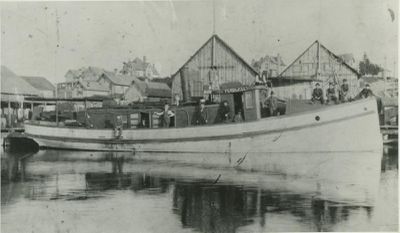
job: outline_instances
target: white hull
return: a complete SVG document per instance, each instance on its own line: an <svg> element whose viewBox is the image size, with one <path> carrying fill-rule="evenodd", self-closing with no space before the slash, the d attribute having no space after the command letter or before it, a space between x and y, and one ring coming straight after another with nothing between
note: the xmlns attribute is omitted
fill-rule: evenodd
<svg viewBox="0 0 400 233"><path fill-rule="evenodd" d="M382 150L382 138L380 133L376 102L373 98L355 102L328 107L299 114L262 119L258 121L236 124L226 124L196 127L160 129L128 129L123 131L121 139L115 139L111 129L86 129L37 125L26 122L24 132L38 143L40 147L66 149L108 151L164 152L191 152L202 153L207 152L212 153L237 152L242 153L265 152L367 152Z"/></svg>

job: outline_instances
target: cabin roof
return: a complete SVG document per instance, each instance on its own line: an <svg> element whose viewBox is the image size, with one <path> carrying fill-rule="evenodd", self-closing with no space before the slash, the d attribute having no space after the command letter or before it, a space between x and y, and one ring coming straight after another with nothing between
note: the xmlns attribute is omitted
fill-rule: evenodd
<svg viewBox="0 0 400 233"><path fill-rule="evenodd" d="M140 81L136 81L133 83L136 88L143 96L152 97L163 97L167 98L171 97L171 90L168 86L166 83L152 82L151 81L147 82L142 81L138 80Z"/></svg>
<svg viewBox="0 0 400 233"><path fill-rule="evenodd" d="M149 97L164 97L168 98L171 97L171 90L168 86L168 85L164 83L153 82L149 82L145 84L147 85L146 91L146 95Z"/></svg>

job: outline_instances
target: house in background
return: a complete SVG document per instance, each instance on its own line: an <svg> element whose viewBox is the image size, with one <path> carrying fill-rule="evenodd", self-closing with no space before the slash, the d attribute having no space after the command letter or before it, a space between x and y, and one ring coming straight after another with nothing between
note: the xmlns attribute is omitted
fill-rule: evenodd
<svg viewBox="0 0 400 233"><path fill-rule="evenodd" d="M56 95L55 94L56 89L54 85L45 78L43 77L23 76L20 77L22 78L32 86L37 89L40 93L40 96L47 98L52 98Z"/></svg>
<svg viewBox="0 0 400 233"><path fill-rule="evenodd" d="M121 71L122 74L131 76L140 77L144 77L149 79L158 78L160 77L158 70L156 69L154 64L147 62L146 57L144 55L143 60L139 58L135 58L134 60L126 62L123 63L123 67Z"/></svg>
<svg viewBox="0 0 400 233"><path fill-rule="evenodd" d="M136 78L137 77L125 75L121 75L110 72L106 72L101 75L97 81L100 84L107 87L111 95L116 96L120 96L124 95L127 90L131 85L133 81L141 81Z"/></svg>
<svg viewBox="0 0 400 233"><path fill-rule="evenodd" d="M355 56L351 53L347 53L345 54L341 54L337 56L344 62L356 70L358 70L359 65L354 57Z"/></svg>
<svg viewBox="0 0 400 233"><path fill-rule="evenodd" d="M251 85L255 84L258 73L226 43L217 35L212 35L189 59L176 73L171 76L172 80L172 96L179 95L184 102L195 101L201 98L209 99L215 101L219 101L210 98L215 97L210 93L221 90L221 85L229 83L238 83L241 85Z"/></svg>
<svg viewBox="0 0 400 233"><path fill-rule="evenodd" d="M251 63L252 67L260 74L262 79L265 80L272 77L277 77L280 73L280 72L284 70L285 66L286 66L282 59L280 55L279 54L276 56L271 56L267 55L263 57L262 57L258 60L253 60Z"/></svg>
<svg viewBox="0 0 400 233"><path fill-rule="evenodd" d="M109 71L107 71L101 68L90 66L86 68L84 67L77 70L68 70L64 77L65 77L66 82L81 81L81 80L90 81L94 81L98 80L101 75L105 72L109 72L112 73Z"/></svg>
<svg viewBox="0 0 400 233"><path fill-rule="evenodd" d="M57 86L57 97L60 98L79 98L83 97L100 96L106 96L110 94L110 92L107 86L101 84L96 81L76 81L74 82L70 82L58 83Z"/></svg>
<svg viewBox="0 0 400 233"><path fill-rule="evenodd" d="M72 96L73 98L80 97L100 96L106 96L110 94L110 92L107 86L101 84L96 81L78 81L72 90Z"/></svg>
<svg viewBox="0 0 400 233"><path fill-rule="evenodd" d="M75 70L71 69L69 70L68 70L64 76L66 82L71 82L79 80L81 72L80 70Z"/></svg>
<svg viewBox="0 0 400 233"><path fill-rule="evenodd" d="M350 96L355 96L359 91L359 73L352 67L346 63L340 58L324 46L318 41L316 41L309 47L287 67L281 73L277 78L271 79L273 84L274 90L278 97L290 99L310 99L315 83L320 83L324 91L328 88L329 82L335 83L339 85L343 83L343 79L347 79L350 87Z"/></svg>

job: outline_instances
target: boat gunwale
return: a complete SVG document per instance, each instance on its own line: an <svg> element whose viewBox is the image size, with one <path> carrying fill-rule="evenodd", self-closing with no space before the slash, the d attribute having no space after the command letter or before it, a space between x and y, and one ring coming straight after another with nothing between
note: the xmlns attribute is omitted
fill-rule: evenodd
<svg viewBox="0 0 400 233"><path fill-rule="evenodd" d="M297 131L306 128L313 127L317 127L323 125L330 124L346 120L365 116L370 115L374 113L374 111L370 110L369 111L350 116L346 116L341 118L335 119L328 121L301 125L288 128L283 128L268 130L262 130L245 132L233 134L227 134L211 136L192 137L176 138L169 138L135 139L97 138L63 137L56 136L38 135L33 134L25 133L28 137L37 138L41 138L47 140L66 140L74 142L80 142L84 141L88 143L104 143L116 145L117 144L127 144L140 143L144 144L153 143L172 143L186 141L184 142L193 141L201 141L220 140L239 139L248 137L252 137L269 134L280 133L291 131Z"/></svg>

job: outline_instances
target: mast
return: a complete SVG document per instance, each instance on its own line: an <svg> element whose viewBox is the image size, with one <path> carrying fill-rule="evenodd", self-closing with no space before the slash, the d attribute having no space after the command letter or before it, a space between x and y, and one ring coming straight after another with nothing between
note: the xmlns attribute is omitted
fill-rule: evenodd
<svg viewBox="0 0 400 233"><path fill-rule="evenodd" d="M317 66L316 75L316 79L319 80L320 76L320 45L318 40L316 41L317 45Z"/></svg>
<svg viewBox="0 0 400 233"><path fill-rule="evenodd" d="M216 24L215 26L216 22L215 24L216 20L215 7L215 0L213 0L213 35L215 35L216 31Z"/></svg>

